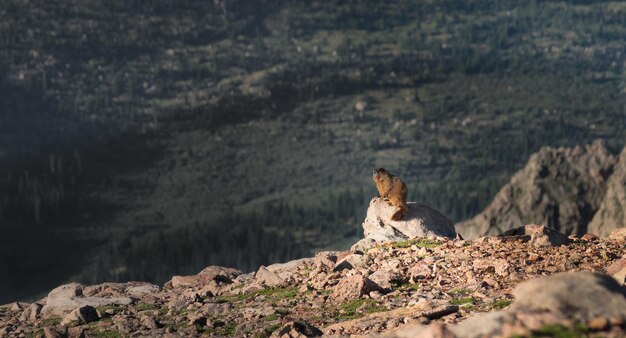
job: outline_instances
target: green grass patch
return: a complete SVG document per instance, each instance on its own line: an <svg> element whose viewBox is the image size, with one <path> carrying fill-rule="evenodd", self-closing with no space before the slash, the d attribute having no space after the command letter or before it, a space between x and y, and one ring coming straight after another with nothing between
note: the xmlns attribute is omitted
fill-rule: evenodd
<svg viewBox="0 0 626 338"><path fill-rule="evenodd" d="M160 308L159 311L159 315L163 316L167 314L169 312L169 308L164 306L165 307Z"/></svg>
<svg viewBox="0 0 626 338"><path fill-rule="evenodd" d="M505 299L499 299L501 300L496 300L490 304L493 309L499 310L505 308L511 304L512 302L511 300Z"/></svg>
<svg viewBox="0 0 626 338"><path fill-rule="evenodd" d="M539 329L531 331L531 335L529 338L549 337L558 338L579 338L588 337L588 328L583 325L576 325L572 328L562 325L546 325Z"/></svg>
<svg viewBox="0 0 626 338"><path fill-rule="evenodd" d="M229 324L225 325L221 328L221 333L226 336L234 336L236 332L236 328L235 325Z"/></svg>
<svg viewBox="0 0 626 338"><path fill-rule="evenodd" d="M410 283L405 283L407 284L402 284L399 288L399 289L404 290L419 290L421 286L419 283L412 284Z"/></svg>
<svg viewBox="0 0 626 338"><path fill-rule="evenodd" d="M42 328L38 328L40 329L37 329L28 333L27 336L28 338L32 338L45 335L44 334L44 330Z"/></svg>
<svg viewBox="0 0 626 338"><path fill-rule="evenodd" d="M360 298L361 299L352 300L339 305L338 309L340 314L336 317L339 319L354 319L363 316L363 314L367 314L385 311L388 309L379 305L372 299ZM358 313L357 310L358 309L365 305L363 313Z"/></svg>
<svg viewBox="0 0 626 338"><path fill-rule="evenodd" d="M399 242L395 242L391 244L391 247L396 248L408 248L412 246L413 245L415 245L420 248L433 248L438 246L442 244L441 242L435 240L435 241L427 239L414 239L412 240L403 241Z"/></svg>
<svg viewBox="0 0 626 338"><path fill-rule="evenodd" d="M180 329L186 325L185 323L181 322L175 322L177 323L167 324L163 325L170 328L176 332L180 330Z"/></svg>
<svg viewBox="0 0 626 338"><path fill-rule="evenodd" d="M140 303L142 304L137 304L135 308L136 308L136 310L140 312L143 311L154 310L158 307L157 306L156 304L148 303Z"/></svg>
<svg viewBox="0 0 626 338"><path fill-rule="evenodd" d="M100 338L121 338L122 336L119 332L111 330L95 331L90 330L89 332L89 336L91 337Z"/></svg>
<svg viewBox="0 0 626 338"><path fill-rule="evenodd" d="M463 298L453 299L451 302L451 304L457 305L472 304L473 304L473 300L474 301L472 297L467 297Z"/></svg>
<svg viewBox="0 0 626 338"><path fill-rule="evenodd" d="M417 290L421 287L419 283L412 284L402 280L395 280L391 282L391 284L394 289L403 290Z"/></svg>
<svg viewBox="0 0 626 338"><path fill-rule="evenodd" d="M265 329L264 331L269 335L270 335L275 331L282 327L282 324L278 323L279 324L276 324L266 328Z"/></svg>
<svg viewBox="0 0 626 338"><path fill-rule="evenodd" d="M463 288L458 288L460 289L455 289L451 290L448 292L450 295L461 296L465 296L470 294L471 292L470 290Z"/></svg>
<svg viewBox="0 0 626 338"><path fill-rule="evenodd" d="M48 318L43 321L44 326L50 326L57 325L61 323L62 319L58 317L50 317L52 318Z"/></svg>
<svg viewBox="0 0 626 338"><path fill-rule="evenodd" d="M278 314L274 313L268 316L264 317L263 320L268 321L273 321L278 319Z"/></svg>
<svg viewBox="0 0 626 338"><path fill-rule="evenodd" d="M214 302L219 303L233 303L240 302L255 298L259 296L265 296L268 302L275 303L283 299L291 299L295 298L298 294L297 288L293 287L287 288L273 288L261 290L239 295L231 295L214 297Z"/></svg>
<svg viewBox="0 0 626 338"><path fill-rule="evenodd" d="M113 312L113 314L117 314L123 311L124 308L120 305L116 304L107 304L109 305L105 305L96 307L99 313L104 315L106 310L112 310Z"/></svg>

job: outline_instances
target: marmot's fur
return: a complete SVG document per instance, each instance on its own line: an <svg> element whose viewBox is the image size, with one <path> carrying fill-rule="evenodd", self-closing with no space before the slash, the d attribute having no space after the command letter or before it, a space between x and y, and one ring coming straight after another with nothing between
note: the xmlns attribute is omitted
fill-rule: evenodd
<svg viewBox="0 0 626 338"><path fill-rule="evenodd" d="M399 208L399 210L392 215L391 219L396 221L404 217L408 209L407 206L407 186L400 178L391 174L383 168L376 168L373 173L373 178L379 193L379 195L391 205Z"/></svg>

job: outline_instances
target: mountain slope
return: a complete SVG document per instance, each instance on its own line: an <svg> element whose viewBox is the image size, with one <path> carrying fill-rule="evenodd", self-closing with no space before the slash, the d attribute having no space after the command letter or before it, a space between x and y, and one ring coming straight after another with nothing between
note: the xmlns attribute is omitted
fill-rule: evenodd
<svg viewBox="0 0 626 338"><path fill-rule="evenodd" d="M547 225L568 234L581 235L587 232L590 223L598 210L602 210L601 216L594 220L593 229L603 228L602 234L607 235L613 229L623 223L623 213L619 213L615 200L623 190L623 169L621 164L616 166L619 158L609 153L603 141L596 141L589 145L570 148L559 148L545 147L531 156L527 165L512 178L498 193L490 205L482 212L470 220L456 224L457 231L467 238L503 233L508 230L526 224L534 223Z"/></svg>
<svg viewBox="0 0 626 338"><path fill-rule="evenodd" d="M626 227L626 146L619 156L618 161L614 168L614 171L607 183L608 188L604 197L598 209L588 227L588 231L601 236L608 236L612 230L619 227Z"/></svg>

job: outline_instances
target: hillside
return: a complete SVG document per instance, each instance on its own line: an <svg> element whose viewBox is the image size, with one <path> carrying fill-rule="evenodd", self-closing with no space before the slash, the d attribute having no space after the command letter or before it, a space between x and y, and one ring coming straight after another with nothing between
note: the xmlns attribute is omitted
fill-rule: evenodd
<svg viewBox="0 0 626 338"><path fill-rule="evenodd" d="M298 337L328 335L346 335L402 337L541 337L545 336L574 337L588 336L620 337L626 334L626 316L625 259L622 255L626 244L626 233L623 228L613 232L608 240L592 235L568 237L544 226L526 225L511 236L485 237L475 240L456 240L434 236L375 244L362 250L319 252L313 257L260 267L253 273L217 266L208 266L197 274L173 277L162 287L144 282L106 283L88 286L77 283L65 284L50 291L48 296L31 303L19 302L0 306L0 336L63 337L179 336ZM374 207L369 208L374 217L384 217L389 214ZM399 225L404 222L384 221L387 226ZM422 227L436 231L432 224ZM411 216L405 223L421 216Z"/></svg>
<svg viewBox="0 0 626 338"><path fill-rule="evenodd" d="M500 234L528 223L545 224L564 233L580 236L586 233L592 233L602 236L608 236L612 230L625 226L626 218L623 212L626 202L624 198L625 180L625 160L626 148L617 156L612 155L601 141L597 141L592 144L570 148L558 148L544 147L537 153L532 155L524 168L514 175L510 182L501 189L487 208L472 219L456 225L456 230L468 239L488 235Z"/></svg>
<svg viewBox="0 0 626 338"><path fill-rule="evenodd" d="M98 1L64 2L8 0L0 3L0 262L0 301L32 298L71 278L90 284L106 281L146 280L160 284L174 274L191 274L212 263L251 271L260 265L310 255L316 250L348 248L358 238L360 217L375 191L370 178L371 168L385 166L409 183L410 199L432 204L457 221L470 218L485 208L499 188L542 146L574 146L602 138L613 152L622 147L626 134L623 58L625 8L621 3L598 1L463 1L427 2L362 0L311 2L275 1ZM606 213L615 213L608 201Z"/></svg>

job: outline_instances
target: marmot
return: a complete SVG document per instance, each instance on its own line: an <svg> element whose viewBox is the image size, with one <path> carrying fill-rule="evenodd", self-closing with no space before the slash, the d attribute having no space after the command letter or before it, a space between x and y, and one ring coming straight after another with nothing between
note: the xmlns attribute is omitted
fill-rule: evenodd
<svg viewBox="0 0 626 338"><path fill-rule="evenodd" d="M404 217L408 209L407 206L407 186L400 178L391 174L383 168L376 168L373 173L373 178L380 196L391 205L399 208L399 210L392 215L391 219L395 221L399 220Z"/></svg>

